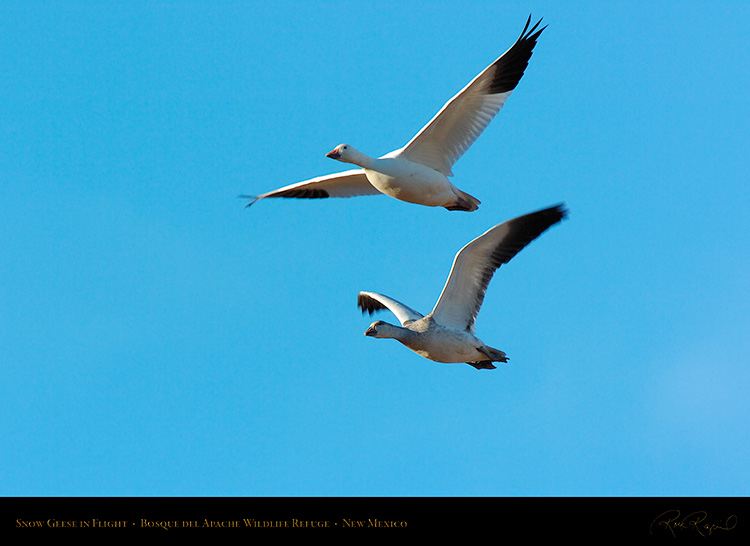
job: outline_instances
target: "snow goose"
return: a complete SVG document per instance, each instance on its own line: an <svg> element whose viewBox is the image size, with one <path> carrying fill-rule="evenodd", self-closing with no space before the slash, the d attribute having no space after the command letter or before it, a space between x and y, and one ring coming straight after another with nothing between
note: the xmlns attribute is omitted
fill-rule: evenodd
<svg viewBox="0 0 750 546"><path fill-rule="evenodd" d="M381 321L373 322L366 331L365 335L378 338L394 338L416 353L433 361L447 363L467 363L478 369L494 369L492 362L508 362L505 352L486 346L475 334L475 320L482 304L487 287L495 271L503 264L508 262L522 249L546 230L567 216L567 211L562 204L549 208L518 217L495 226L463 247L455 257L452 268L441 295L432 311L426 316L385 295L372 292L359 292L358 305L363 313L387 309L395 315L402 326L397 326Z"/></svg>
<svg viewBox="0 0 750 546"><path fill-rule="evenodd" d="M469 148L499 111L524 74L537 39L546 26L537 30L541 20L529 30L530 16L521 34L513 46L477 76L457 94L403 147L378 158L371 157L346 144L340 144L326 156L361 168L310 179L256 196L240 196L252 199L248 206L261 199L275 197L300 198L319 198L385 194L405 202L462 211L475 211L481 201L454 186L447 178L453 175L452 166Z"/></svg>

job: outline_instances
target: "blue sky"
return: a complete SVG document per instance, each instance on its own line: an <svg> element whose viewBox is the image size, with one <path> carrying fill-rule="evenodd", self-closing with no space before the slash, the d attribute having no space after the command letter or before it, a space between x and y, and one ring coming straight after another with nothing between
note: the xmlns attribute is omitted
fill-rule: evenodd
<svg viewBox="0 0 750 546"><path fill-rule="evenodd" d="M455 496L718 496L750 494L750 370L750 255L748 248L750 8L746 2L498 2L401 2L355 2L2 2L0 24L0 254L0 493L7 496ZM530 13L548 23L521 82L496 119L454 168L456 184L483 202L474 214L419 207L381 196L334 200L267 200L246 209L239 193L258 193L347 167L323 155L342 141L376 156L404 145L450 97L514 42ZM381 291L425 313L433 307L458 249L494 224L564 200L571 218L541 236L494 276L477 322L483 341L508 353L511 362L491 371L427 362L394 341L363 337L370 320L355 307L358 290Z"/></svg>

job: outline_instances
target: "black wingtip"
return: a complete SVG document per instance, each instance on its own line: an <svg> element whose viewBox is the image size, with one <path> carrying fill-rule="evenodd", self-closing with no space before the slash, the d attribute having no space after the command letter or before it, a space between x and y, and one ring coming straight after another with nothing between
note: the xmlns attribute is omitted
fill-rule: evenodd
<svg viewBox="0 0 750 546"><path fill-rule="evenodd" d="M540 235L550 227L562 221L568 217L569 211L565 203L561 203L552 206L537 210L533 212L522 215L510 221L513 225L518 226L526 239L516 252L525 246Z"/></svg>
<svg viewBox="0 0 750 546"><path fill-rule="evenodd" d="M366 301L370 300L367 297L367 300L362 293L359 293L357 299L357 305L360 309L363 315L369 312L370 316L374 313L374 309L370 306L366 305Z"/></svg>
<svg viewBox="0 0 750 546"><path fill-rule="evenodd" d="M357 304L361 311L363 315L367 313L371 315L380 310L385 309L385 306L378 301L360 292L358 295Z"/></svg>
<svg viewBox="0 0 750 546"><path fill-rule="evenodd" d="M569 210L567 206L564 202L559 203L559 204L543 209L531 214L538 214L543 215L552 219L554 224L568 218L569 214Z"/></svg>
<svg viewBox="0 0 750 546"><path fill-rule="evenodd" d="M529 31L529 27L531 20L531 13L528 18L524 28L518 40L516 41L526 40L530 39L535 40L548 25L546 25L537 31L537 29L543 20L541 17ZM536 30L536 34L532 36L535 32Z"/></svg>
<svg viewBox="0 0 750 546"><path fill-rule="evenodd" d="M258 196L257 196L241 194L237 196L237 198L246 199L250 199L250 202L244 207L247 208L254 204L259 198Z"/></svg>
<svg viewBox="0 0 750 546"><path fill-rule="evenodd" d="M509 92L516 88L526 69L539 36L546 27L538 28L543 19L539 19L530 29L531 19L530 15L521 34L511 48L507 51L494 63L495 71L486 92L490 94Z"/></svg>
<svg viewBox="0 0 750 546"><path fill-rule="evenodd" d="M530 14L527 19L526 23L519 38L520 40L524 36L530 24L531 19L532 15Z"/></svg>

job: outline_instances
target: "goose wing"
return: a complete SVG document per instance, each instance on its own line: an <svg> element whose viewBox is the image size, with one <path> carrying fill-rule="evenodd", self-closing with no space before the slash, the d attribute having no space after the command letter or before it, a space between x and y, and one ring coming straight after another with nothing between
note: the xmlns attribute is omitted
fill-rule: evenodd
<svg viewBox="0 0 750 546"><path fill-rule="evenodd" d="M495 226L463 247L456 255L451 271L440 297L431 314L435 321L445 326L461 330L467 330L473 333L475 320L483 301L487 287L494 273L501 265L510 261L517 253L551 226L560 221L567 216L567 211L562 204L518 217Z"/></svg>
<svg viewBox="0 0 750 546"><path fill-rule="evenodd" d="M522 77L527 66L537 39L546 26L538 30L541 19L529 30L530 16L523 31L514 45L476 77L447 103L419 133L397 153L411 160L429 166L448 176L452 176L452 167L481 134L501 108Z"/></svg>
<svg viewBox="0 0 750 546"><path fill-rule="evenodd" d="M308 198L349 197L381 194L378 190L371 185L362 169L354 169L346 171L314 178L286 186L279 189L256 196L242 195L240 197L252 199L248 206L261 199L281 197L288 198Z"/></svg>
<svg viewBox="0 0 750 546"><path fill-rule="evenodd" d="M371 314L378 310L387 309L393 313L404 327L406 323L423 318L422 314L387 296L378 293L362 291L358 296L358 305L363 313L367 312Z"/></svg>

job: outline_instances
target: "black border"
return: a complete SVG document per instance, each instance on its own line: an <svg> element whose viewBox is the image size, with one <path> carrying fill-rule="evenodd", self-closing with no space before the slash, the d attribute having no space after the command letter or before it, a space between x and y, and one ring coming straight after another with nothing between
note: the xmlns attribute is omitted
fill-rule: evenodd
<svg viewBox="0 0 750 546"><path fill-rule="evenodd" d="M750 504L747 498L735 497L694 498L690 497L595 497L447 498L425 497L393 498L306 497L292 498L266 497L130 497L126 498L96 497L7 497L2 499L2 535L12 534L27 539L54 532L59 539L64 535L98 538L112 537L116 534L149 537L210 533L217 537L247 539L260 533L267 536L286 532L323 534L329 537L355 538L366 532L419 535L437 532L466 533L491 532L494 540L514 539L519 537L556 540L561 538L662 540L677 541L696 539L715 541L748 539Z"/></svg>

